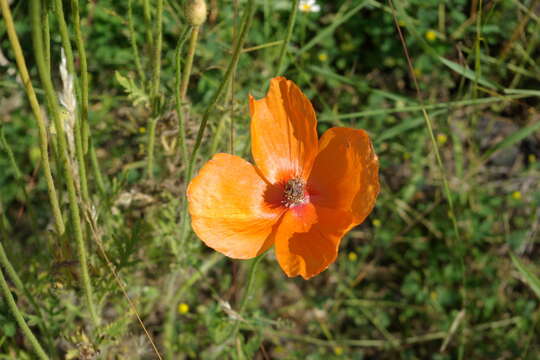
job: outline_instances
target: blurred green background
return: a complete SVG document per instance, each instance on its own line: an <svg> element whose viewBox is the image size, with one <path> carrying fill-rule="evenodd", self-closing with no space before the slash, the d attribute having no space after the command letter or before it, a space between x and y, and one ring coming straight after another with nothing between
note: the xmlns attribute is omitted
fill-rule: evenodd
<svg viewBox="0 0 540 360"><path fill-rule="evenodd" d="M145 80L138 74L130 41L128 1L100 0L80 3L90 82L89 119L92 140L106 188L99 192L95 177L90 173L91 200L105 250L162 354L178 359L246 358L271 359L536 359L540 357L539 301L540 153L540 2L533 0L474 1L396 0L394 4L372 0L319 1L308 11L298 11L282 74L296 82L311 100L318 114L320 134L334 125L368 130L380 160L381 192L372 215L343 239L338 260L325 272L308 281L285 278L271 249L256 273L255 290L241 316L240 337L232 343L228 337L246 284L247 265L208 250L194 235L182 243L180 221L185 185L177 140L178 129L174 98L175 76L175 46L186 25L182 1L164 1L159 119L156 129L155 171L153 179L144 178L149 118L152 112L148 97L156 8L151 0L146 20L143 1L131 1L135 37ZM92 282L104 325L96 329L89 324L79 282L75 242L68 236L56 237L40 162L38 131L17 72L5 25L0 22L0 191L3 244L13 265L42 310L42 317L35 313L24 294L12 290L34 333L47 344L41 325L48 328L53 358L151 359L155 355L87 226ZM263 97L275 72L279 50L291 11L291 1L257 0L255 16L230 87L210 115L197 167L214 153L230 151L230 124L234 122L234 152L250 158L248 94ZM188 150L193 145L201 118L221 81L238 32L245 0L208 0L208 20L201 28L185 107ZM19 329L3 297L0 301L0 359L34 359L31 348ZM27 1L13 1L11 5L19 38L41 105L45 104L34 61ZM58 90L61 86L59 74L61 42L51 2L43 1L50 13L52 74ZM433 128L429 132L412 76L416 77ZM405 37L414 73L409 70L393 16ZM447 178L456 218L450 212L442 177ZM53 173L62 187L62 173L53 166ZM61 205L67 210L67 194L61 190ZM170 250L172 241L179 245L178 257ZM437 164L435 149L440 152L443 168ZM71 14L70 2L64 1L65 14ZM65 15L71 32L71 16Z"/></svg>

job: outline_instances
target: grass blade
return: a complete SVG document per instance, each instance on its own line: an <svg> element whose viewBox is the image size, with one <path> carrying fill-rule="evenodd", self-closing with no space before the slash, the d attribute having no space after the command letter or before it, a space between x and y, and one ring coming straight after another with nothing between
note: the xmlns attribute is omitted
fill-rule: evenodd
<svg viewBox="0 0 540 360"><path fill-rule="evenodd" d="M474 71L459 64L440 56L438 58L442 63L455 72L472 81L475 81L484 86L494 90L498 89L498 86L489 81L482 77L477 77Z"/></svg>
<svg viewBox="0 0 540 360"><path fill-rule="evenodd" d="M511 258L514 265L521 275L523 280L533 291L540 300L540 280L531 270L528 265L522 262L517 256L512 253L510 253Z"/></svg>

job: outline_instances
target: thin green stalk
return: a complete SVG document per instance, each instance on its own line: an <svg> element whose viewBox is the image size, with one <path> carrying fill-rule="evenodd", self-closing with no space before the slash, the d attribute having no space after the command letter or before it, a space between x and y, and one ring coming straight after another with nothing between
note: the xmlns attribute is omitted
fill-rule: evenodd
<svg viewBox="0 0 540 360"><path fill-rule="evenodd" d="M42 322L38 325L47 338L47 343L50 352L54 354L56 350L53 343L53 337L45 323L45 317L41 308L37 303L34 297L23 283L9 259L2 244L3 241L7 241L8 238L5 227L0 218L0 267L2 266L6 269L8 277L10 278L19 292L25 295L37 314L41 318ZM1 202L0 201L0 214L4 215Z"/></svg>
<svg viewBox="0 0 540 360"><path fill-rule="evenodd" d="M153 48L153 40L154 40L152 36L152 19L150 7L150 0L143 0L143 13L145 25L146 33L146 39L147 43L150 47L150 49Z"/></svg>
<svg viewBox="0 0 540 360"><path fill-rule="evenodd" d="M60 35L62 46L64 50L67 61L67 67L68 71L75 79L76 75L75 70L73 53L70 40L69 33L65 19L62 0L54 0L54 10L58 23ZM77 96L77 100L79 100L79 96Z"/></svg>
<svg viewBox="0 0 540 360"><path fill-rule="evenodd" d="M162 22L163 4L163 0L157 0L156 15L156 23L155 21L156 33L154 38L155 40L155 45L153 49L153 68L152 81L150 93L151 100L154 104L154 114L155 114L157 105L156 102L159 91L160 81L161 60L162 40Z"/></svg>
<svg viewBox="0 0 540 360"><path fill-rule="evenodd" d="M44 45L45 61L48 69L51 70L50 41L50 35L49 14L48 3L49 2L45 1L41 13L43 27Z"/></svg>
<svg viewBox="0 0 540 360"><path fill-rule="evenodd" d="M421 112L423 108L427 110L442 109L460 108L468 106L480 106L493 103L508 101L534 96L531 94L514 94L512 95L504 95L473 99L444 102L440 102L433 104L415 105L391 108L367 110L359 112L336 115L321 115L318 119L323 120L339 119L337 120L351 119L370 116L388 114L414 112Z"/></svg>
<svg viewBox="0 0 540 360"><path fill-rule="evenodd" d="M235 107L234 90L235 92L234 83L234 73L233 76L231 83L230 94L230 112L229 116L230 120L229 137L229 153L233 155L234 155L235 151L235 128L234 123Z"/></svg>
<svg viewBox="0 0 540 360"><path fill-rule="evenodd" d="M280 49L276 71L276 76L280 75L282 74L285 56L289 43L291 39L298 9L299 0L293 0L291 6L291 14L289 18L286 35Z"/></svg>
<svg viewBox="0 0 540 360"><path fill-rule="evenodd" d="M152 107L153 116L149 117L148 124L147 163L146 174L148 178L153 178L154 149L155 147L155 129L160 116L159 115L159 92L160 80L161 60L162 38L162 24L163 0L157 0L156 18L156 29L153 59L153 68L152 81L150 91L150 99Z"/></svg>
<svg viewBox="0 0 540 360"><path fill-rule="evenodd" d="M154 151L155 145L155 132L157 124L159 120L159 116L157 115L154 117L150 117L147 125L148 129L147 146L148 148L146 164L146 176L151 179L153 176Z"/></svg>
<svg viewBox="0 0 540 360"><path fill-rule="evenodd" d="M481 65L480 46L481 36L482 8L482 0L479 0L478 4L478 8L476 20L476 36L474 46L474 59L475 61L474 78L472 86L472 98L473 100L478 98L478 83L482 77L481 72ZM471 118L472 127L475 128L477 124L478 120L478 112L474 111Z"/></svg>
<svg viewBox="0 0 540 360"><path fill-rule="evenodd" d="M247 285L238 309L237 312L239 316L236 320L233 326L229 339L235 341L240 325L241 318L244 313L246 306L252 295L253 287L255 280L255 276L258 265L261 261L266 253L264 253L251 260L248 276Z"/></svg>
<svg viewBox="0 0 540 360"><path fill-rule="evenodd" d="M94 179L96 180L97 187L101 194L105 194L105 186L96 153L93 141L90 137L89 150L91 163L94 175Z"/></svg>
<svg viewBox="0 0 540 360"><path fill-rule="evenodd" d="M229 140L229 153L233 155L235 150L234 143L235 138L234 115L234 101L235 97L234 96L235 89L234 87L235 81L236 65L233 69L233 72L231 76L230 87L229 91L230 93L230 112L229 117L230 117ZM238 18L238 0L234 0L233 5L234 10L233 13L233 39L236 39L236 33Z"/></svg>
<svg viewBox="0 0 540 360"><path fill-rule="evenodd" d="M248 0L243 16L241 30L235 45L232 56L224 76L218 89L213 96L204 113L201 122L189 161L185 176L185 180L186 184L190 182L192 175L195 161L200 147L207 123L211 114L219 99L227 87L227 83L231 78L234 69L237 63L253 18L255 10L255 0ZM182 231L181 238L183 242L187 234L187 201L184 202L181 225Z"/></svg>
<svg viewBox="0 0 540 360"><path fill-rule="evenodd" d="M132 0L128 0L128 25L130 42L134 57L137 70L142 83L145 84L146 82L146 76L143 70L141 61L137 45L136 33L134 29L134 26L132 10Z"/></svg>
<svg viewBox="0 0 540 360"><path fill-rule="evenodd" d="M81 81L80 85L81 89L81 105L80 109L81 131L83 154L87 154L88 150L89 134L88 112L89 102L89 86L88 81L87 58L80 24L79 1L77 0L72 0L71 5L72 15L75 32L75 38L80 64ZM86 183L82 183L81 185L86 185Z"/></svg>
<svg viewBox="0 0 540 360"><path fill-rule="evenodd" d="M186 139L186 133L185 120L182 107L183 107L180 91L181 76L182 72L181 65L181 55L184 44L189 34L190 28L187 27L179 38L175 52L175 105L178 121L178 140L181 156L182 165L187 168L188 157L188 153ZM171 241L171 248L174 254L177 255L177 246L175 241ZM185 197L183 201L186 201Z"/></svg>
<svg viewBox="0 0 540 360"><path fill-rule="evenodd" d="M0 270L0 287L2 288L2 292L7 302L9 307L25 336L30 342L35 352L41 360L48 360L49 358L27 324L14 299L11 293L8 285L1 269ZM6 1L8 0L1 0Z"/></svg>
<svg viewBox="0 0 540 360"><path fill-rule="evenodd" d="M82 100L82 92L79 87L75 70L74 59L68 30L64 15L62 0L55 0L55 12L59 27L62 46L65 52L67 69L69 73L73 78L75 85L77 104L81 104ZM78 111L78 114L71 114L72 116L76 116L75 121L74 137L75 139L75 153L78 164L79 185L84 203L89 203L88 182L87 184L85 157L84 159L83 136L83 111ZM88 94L86 94L86 111L87 113L88 99ZM82 57L80 52L81 64L82 66ZM86 65L86 56L84 56L85 60L85 67Z"/></svg>
<svg viewBox="0 0 540 360"><path fill-rule="evenodd" d="M222 137L225 126L226 115L224 114L225 115L221 116L215 129L212 136L212 140L209 147L209 154L213 154L217 152L217 149L221 141L221 137Z"/></svg>
<svg viewBox="0 0 540 360"><path fill-rule="evenodd" d="M186 141L186 137L185 120L183 115L182 106L182 101L180 89L182 69L181 66L181 55L184 43L186 41L190 31L189 27L184 30L184 31L179 38L178 41L175 53L175 103L178 120L178 130L179 136L178 140L181 153L182 164L187 167L188 155Z"/></svg>
<svg viewBox="0 0 540 360"><path fill-rule="evenodd" d="M251 263L248 275L248 281L246 289L238 310L238 314L242 315L252 294L253 286L255 278L255 274L258 266L261 261L264 257L266 252L260 255L259 255L251 261Z"/></svg>
<svg viewBox="0 0 540 360"><path fill-rule="evenodd" d="M59 106L50 75L46 68L43 53L43 46L41 33L40 10L40 0L32 0L30 4L32 25L32 33L34 48L34 54L38 70L47 100L49 110L52 116L57 134L59 154L63 163L64 176L68 192L69 204L72 225L75 239L77 243L81 274L86 301L89 312L94 325L99 325L99 318L93 300L93 294L88 269L86 249L81 226L81 220L73 175L73 169L69 158L66 137L63 124L60 115Z"/></svg>
<svg viewBox="0 0 540 360"><path fill-rule="evenodd" d="M181 92L181 99L185 100L186 95L192 68L198 37L200 26L191 26L192 29L190 39L188 50L184 71L182 75L182 80L180 92Z"/></svg>
<svg viewBox="0 0 540 360"><path fill-rule="evenodd" d="M283 42L283 40L280 40L276 41L270 42L247 48L242 49L243 54L244 53L256 51L263 49L268 49L266 48L277 46L282 44ZM263 55L263 59L264 58L267 56Z"/></svg>
<svg viewBox="0 0 540 360"><path fill-rule="evenodd" d="M26 64L18 38L16 32L9 6L6 0L0 0L4 21L8 34L12 49L14 53L20 76L24 85L28 99L38 126L40 149L41 161L47 185L49 199L55 221L55 227L58 235L62 235L65 231L65 227L60 208L58 198L51 171L48 153L48 140L46 126L34 89L31 82Z"/></svg>

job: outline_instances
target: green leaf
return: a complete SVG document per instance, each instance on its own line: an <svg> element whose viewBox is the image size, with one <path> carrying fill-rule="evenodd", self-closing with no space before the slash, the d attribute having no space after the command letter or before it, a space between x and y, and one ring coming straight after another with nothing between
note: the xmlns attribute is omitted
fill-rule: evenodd
<svg viewBox="0 0 540 360"><path fill-rule="evenodd" d="M119 72L115 70L115 77L119 84L123 87L125 91L128 95L128 100L129 98L132 102L135 107L140 104L147 106L149 105L149 97L144 90L138 87L133 79L124 76Z"/></svg>
<svg viewBox="0 0 540 360"><path fill-rule="evenodd" d="M525 283L531 288L538 298L540 298L540 279L532 272L530 268L526 265L516 256L512 253L510 253L511 258L513 263L516 268L520 273Z"/></svg>
<svg viewBox="0 0 540 360"><path fill-rule="evenodd" d="M516 94L529 96L533 96L540 97L540 90L522 89L504 89L504 93L510 95L516 95Z"/></svg>
<svg viewBox="0 0 540 360"><path fill-rule="evenodd" d="M489 88L495 90L499 87L481 76L477 78L474 71L459 64L447 59L439 55L438 59L445 65L452 70L465 77L472 81L476 81L480 84Z"/></svg>

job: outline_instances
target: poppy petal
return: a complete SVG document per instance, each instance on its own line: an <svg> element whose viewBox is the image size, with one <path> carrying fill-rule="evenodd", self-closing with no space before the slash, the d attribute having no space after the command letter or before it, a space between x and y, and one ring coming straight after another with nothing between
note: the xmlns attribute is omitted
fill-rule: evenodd
<svg viewBox="0 0 540 360"><path fill-rule="evenodd" d="M252 258L264 252L274 243L270 236L273 226L278 220L283 210L264 200L270 187L258 173L256 168L248 162L239 157L221 153L215 155L210 161L203 166L198 175L191 182L187 190L187 194L193 230L206 245L231 258L246 259Z"/></svg>
<svg viewBox="0 0 540 360"><path fill-rule="evenodd" d="M347 212L320 207L314 207L317 215L317 222L312 225L307 232L298 232L292 233L287 220L291 220L287 212L283 217L281 222L277 225L277 229L275 235L275 246L276 256L279 263L284 272L290 277L301 275L304 279L308 279L320 273L333 263L337 257L340 240L347 231L352 220L352 216Z"/></svg>
<svg viewBox="0 0 540 360"><path fill-rule="evenodd" d="M379 192L378 167L378 160L368 135L365 131L347 128L336 127L328 130L321 137L318 154L308 181L311 201L319 206L351 212L353 216L353 225L361 224L374 207L376 198Z"/></svg>
<svg viewBox="0 0 540 360"><path fill-rule="evenodd" d="M310 102L297 86L292 82L280 76L271 80L269 90L266 97L256 100L250 95L251 128L252 144L252 154L256 165L271 183L276 183L292 176L298 176L306 178L311 170L318 146L318 141L316 129L316 115Z"/></svg>

